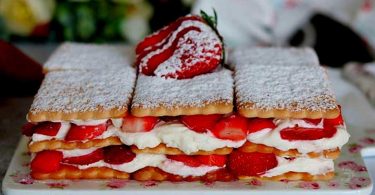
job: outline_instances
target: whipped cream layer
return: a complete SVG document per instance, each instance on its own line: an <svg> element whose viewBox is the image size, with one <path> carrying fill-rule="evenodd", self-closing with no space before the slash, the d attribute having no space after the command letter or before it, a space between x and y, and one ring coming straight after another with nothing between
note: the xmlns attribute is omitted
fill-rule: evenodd
<svg viewBox="0 0 375 195"><path fill-rule="evenodd" d="M168 173L185 177L190 176L202 176L208 173L209 172L220 169L226 167L210 166L202 165L198 167L192 167L188 166L181 162L172 160L170 159L168 159L159 164L158 168Z"/></svg>
<svg viewBox="0 0 375 195"><path fill-rule="evenodd" d="M278 164L275 168L268 170L264 175L263 173L262 177L271 177L283 174L289 172L310 173L308 174L315 175L321 175L334 171L334 163L332 159L320 158L308 158L304 157L294 158L287 159L287 158L276 156Z"/></svg>
<svg viewBox="0 0 375 195"><path fill-rule="evenodd" d="M116 165L107 163L102 160L86 165L80 165L68 164L76 167L80 169L87 169L93 167L105 167L124 172L128 173L132 173L146 167L156 167L168 173L185 177L190 176L202 176L208 173L208 172L223 168L224 167L202 165L198 167L192 167L188 166L181 162L168 159L165 155L161 154L137 154L135 158L131 161L126 163ZM64 158L83 155L88 154L96 150L96 148L92 149L76 150L69 151L65 150L60 150L63 152Z"/></svg>
<svg viewBox="0 0 375 195"><path fill-rule="evenodd" d="M329 138L325 138L314 140L294 140L290 141L281 138L280 131L286 128L296 127L294 126L298 125L299 127L312 128L323 128L323 119L319 124L315 125L307 122L303 120L293 119L274 119L274 123L276 124L276 128L274 129L267 128L253 133L251 133L247 136L247 140L253 143L266 145L267 146L274 147L280 150L285 151L292 149L297 149L299 153L305 154L311 152L320 152L331 149L340 148L346 143L348 142L350 136L346 130L345 125L341 125L336 127L337 131L333 137Z"/></svg>
<svg viewBox="0 0 375 195"><path fill-rule="evenodd" d="M169 147L177 148L187 154L191 154L200 150L207 151L212 151L216 149L226 147L230 147L237 148L243 145L246 140L237 141L225 140L217 138L209 132L205 133L198 133L190 129L181 123L177 122L173 122L165 123L162 122L155 126L152 130L148 132L132 133L128 133L119 131L118 135L122 142L127 145L135 145L140 149L149 148L153 148L157 146L162 143Z"/></svg>

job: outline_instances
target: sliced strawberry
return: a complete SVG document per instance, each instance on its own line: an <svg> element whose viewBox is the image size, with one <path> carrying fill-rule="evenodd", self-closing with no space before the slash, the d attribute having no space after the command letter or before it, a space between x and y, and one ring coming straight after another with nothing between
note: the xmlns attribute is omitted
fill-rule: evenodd
<svg viewBox="0 0 375 195"><path fill-rule="evenodd" d="M135 133L140 132L147 132L151 130L152 130L159 120L157 117L147 116L149 117L136 117L129 115L124 118L122 126L122 131L125 132Z"/></svg>
<svg viewBox="0 0 375 195"><path fill-rule="evenodd" d="M59 122L42 122L44 123L39 123L35 128L35 133L40 134L46 135L49 136L53 136L57 135L58 132L61 126L61 123Z"/></svg>
<svg viewBox="0 0 375 195"><path fill-rule="evenodd" d="M340 114L339 116L333 119L324 119L324 127L335 127L341 125L345 124L344 123L344 121L342 115Z"/></svg>
<svg viewBox="0 0 375 195"><path fill-rule="evenodd" d="M248 123L248 127L249 133L253 133L261 130L269 128L272 129L276 128L276 126L273 122L273 119L271 118L251 118L253 119L249 119Z"/></svg>
<svg viewBox="0 0 375 195"><path fill-rule="evenodd" d="M228 165L230 170L232 170L234 174L238 175L239 176L259 176L263 174L267 171L277 166L278 164L277 160L275 155L271 153L261 153L257 152L249 153L245 153L237 150L232 152L229 156Z"/></svg>
<svg viewBox="0 0 375 195"><path fill-rule="evenodd" d="M148 36L143 40L136 46L136 53L137 55L143 52L150 47L155 45L164 41L170 36L172 32L178 28L181 24L183 22L189 20L203 20L200 18L201 17L189 15L191 16L185 16L178 19L172 23L167 26Z"/></svg>
<svg viewBox="0 0 375 195"><path fill-rule="evenodd" d="M247 135L247 119L238 115L232 115L222 119L217 123L212 131L211 131L217 138L237 141L245 139Z"/></svg>
<svg viewBox="0 0 375 195"><path fill-rule="evenodd" d="M109 146L104 148L104 160L106 163L113 164L121 164L130 162L137 156L131 151L130 147L124 145L121 145L117 146Z"/></svg>
<svg viewBox="0 0 375 195"><path fill-rule="evenodd" d="M209 166L216 166L221 167L225 166L227 159L226 155L218 155L212 154L214 155L198 155L194 157L201 163L201 164Z"/></svg>
<svg viewBox="0 0 375 195"><path fill-rule="evenodd" d="M29 136L32 136L35 131L35 126L36 128L37 124L28 122L29 123L24 124L21 129L23 135L31 137Z"/></svg>
<svg viewBox="0 0 375 195"><path fill-rule="evenodd" d="M107 123L104 123L102 124L90 126L86 125L79 126L74 124L72 124L70 129L65 138L65 140L69 141L82 140L93 139L103 134L103 133L107 128Z"/></svg>
<svg viewBox="0 0 375 195"><path fill-rule="evenodd" d="M44 151L38 152L33 160L32 159L31 166L31 170L34 172L48 173L53 172L59 170L61 161L62 161L63 157L63 156L62 152L58 151L54 151L46 150Z"/></svg>
<svg viewBox="0 0 375 195"><path fill-rule="evenodd" d="M163 51L152 56L148 59L147 58L146 66L140 66L140 72L146 75L154 75L154 72L157 67L162 63L172 56L175 51L177 45L180 38L190 31L200 31L199 27L191 26L184 29L177 33L176 39L172 42L171 46L166 49ZM141 61L145 56L141 55L143 56L139 56L139 60L136 64L142 64Z"/></svg>
<svg viewBox="0 0 375 195"><path fill-rule="evenodd" d="M202 165L200 161L197 160L194 156L182 155L168 155L167 158L172 160L181 162L188 166L193 167L198 167Z"/></svg>
<svg viewBox="0 0 375 195"><path fill-rule="evenodd" d="M309 123L314 125L318 125L320 123L322 119L302 119L305 121Z"/></svg>
<svg viewBox="0 0 375 195"><path fill-rule="evenodd" d="M91 164L104 159L103 151L104 150L100 148L90 153L85 155L73 157L64 158L62 161L63 163L81 165L86 165Z"/></svg>
<svg viewBox="0 0 375 195"><path fill-rule="evenodd" d="M200 133L204 133L212 130L219 119L220 119L222 115L218 114L214 114L210 115L194 115L188 116L186 115L181 117L180 121L190 129L195 131L196 132Z"/></svg>
<svg viewBox="0 0 375 195"><path fill-rule="evenodd" d="M311 128L297 127L293 127L291 128L286 128L280 131L281 138L287 140L291 141L300 140L315 140L325 138L331 138L336 133L337 129L332 127L323 129L319 128Z"/></svg>

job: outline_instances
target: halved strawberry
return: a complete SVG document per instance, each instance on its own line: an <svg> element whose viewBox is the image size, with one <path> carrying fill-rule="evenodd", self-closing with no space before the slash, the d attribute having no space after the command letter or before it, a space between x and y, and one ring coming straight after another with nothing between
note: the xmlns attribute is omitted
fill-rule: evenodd
<svg viewBox="0 0 375 195"><path fill-rule="evenodd" d="M121 128L123 132L137 133L138 132L147 132L151 130L152 130L159 120L157 117L148 116L146 117L136 117L131 115L127 115L129 116L124 117L123 123Z"/></svg>
<svg viewBox="0 0 375 195"><path fill-rule="evenodd" d="M62 161L64 163L70 164L85 165L91 164L104 159L103 151L104 150L100 148L90 153L85 155L73 157L64 158Z"/></svg>
<svg viewBox="0 0 375 195"><path fill-rule="evenodd" d="M212 130L217 122L222 116L223 115L217 114L213 114L209 115L193 115L189 116L185 115L180 118L180 121L190 129L195 131L196 132L200 133L204 133Z"/></svg>
<svg viewBox="0 0 375 195"><path fill-rule="evenodd" d="M144 38L136 47L136 54L138 55L146 50L150 50L152 49L147 49L150 47L165 41L171 34L174 30L175 30L180 26L182 22L189 20L203 20L200 17L192 15L187 15L189 16L184 16L177 19L177 20L166 26L154 33Z"/></svg>
<svg viewBox="0 0 375 195"><path fill-rule="evenodd" d="M290 128L286 128L280 131L281 138L287 140L291 141L298 140L315 140L325 138L330 138L334 136L337 131L337 129L333 127L323 129L321 128L311 128L297 127L294 127Z"/></svg>
<svg viewBox="0 0 375 195"><path fill-rule="evenodd" d="M190 31L199 31L201 30L197 27L191 26L192 27L188 27L177 33L176 38L177 39L172 40L172 44L166 49L150 57L150 58L146 57L148 53L143 53L137 58L137 62L136 63L139 67L139 71L144 74L147 75L154 75L154 72L157 67L162 63L168 59L174 54L175 50L180 38L182 37ZM142 61L145 57L146 61L147 62L142 62ZM161 47L159 48L154 48L157 50L163 48Z"/></svg>
<svg viewBox="0 0 375 195"><path fill-rule="evenodd" d="M104 160L106 163L113 164L121 164L130 162L137 156L131 151L130 147L123 145L120 145L116 146L109 146L104 148Z"/></svg>
<svg viewBox="0 0 375 195"><path fill-rule="evenodd" d="M61 126L61 123L59 122L41 122L43 123L39 123L35 128L35 132L33 133L41 134L49 136L55 136L58 132Z"/></svg>
<svg viewBox="0 0 375 195"><path fill-rule="evenodd" d="M231 115L229 116L224 118L219 121L211 132L218 138L223 139L225 139L237 141L245 139L247 135L247 119L238 115Z"/></svg>
<svg viewBox="0 0 375 195"><path fill-rule="evenodd" d="M239 176L259 176L263 174L267 171L277 166L278 164L275 154L269 153L261 153L257 152L249 153L245 153L238 150L232 152L229 156L228 165L230 170L235 174Z"/></svg>
<svg viewBox="0 0 375 195"><path fill-rule="evenodd" d="M59 170L61 161L62 161L63 157L63 156L62 152L58 151L45 150L45 151L38 152L35 157L32 161L30 165L33 172L50 173Z"/></svg>
<svg viewBox="0 0 375 195"><path fill-rule="evenodd" d="M193 167L198 167L202 165L200 161L197 160L194 156L184 155L168 155L167 158L172 160L181 162L188 166Z"/></svg>
<svg viewBox="0 0 375 195"><path fill-rule="evenodd" d="M102 124L90 126L86 125L79 126L74 124L72 124L70 129L67 134L65 138L65 140L70 141L80 140L93 139L103 134L103 133L107 128L107 123L104 123Z"/></svg>
<svg viewBox="0 0 375 195"><path fill-rule="evenodd" d="M302 119L305 121L309 123L314 125L318 125L320 123L322 119Z"/></svg>
<svg viewBox="0 0 375 195"><path fill-rule="evenodd" d="M335 126L343 125L344 123L344 121L342 115L340 114L339 116L333 119L324 119L323 124L324 122L324 127L337 127Z"/></svg>
<svg viewBox="0 0 375 195"><path fill-rule="evenodd" d="M226 165L227 159L226 155L218 155L212 154L214 155L199 155L195 156L195 157L201 164L209 166L215 166L222 167Z"/></svg>
<svg viewBox="0 0 375 195"><path fill-rule="evenodd" d="M271 118L251 118L253 119L249 119L248 124L248 129L249 133L253 133L261 130L269 128L272 129L276 128L276 126L273 122L273 119Z"/></svg>

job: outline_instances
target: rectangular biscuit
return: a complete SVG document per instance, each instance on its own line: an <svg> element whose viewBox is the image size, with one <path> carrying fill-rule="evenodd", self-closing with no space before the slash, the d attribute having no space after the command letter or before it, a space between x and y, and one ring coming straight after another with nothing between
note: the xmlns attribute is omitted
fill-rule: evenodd
<svg viewBox="0 0 375 195"><path fill-rule="evenodd" d="M56 49L43 66L44 72L47 72L59 70L86 70L99 69L118 68L126 66L131 66L134 60L134 52L132 47L130 47L119 45L93 44L81 43L76 43L68 42L64 43Z"/></svg>
<svg viewBox="0 0 375 195"><path fill-rule="evenodd" d="M278 65L264 64L252 64L243 66L236 66L235 73L235 88L237 109L240 114L246 117L277 118L334 118L341 114L323 67L317 66Z"/></svg>
<svg viewBox="0 0 375 195"><path fill-rule="evenodd" d="M230 70L222 69L215 72L197 76L193 78L180 80L168 79L152 76L139 75L136 86L131 109L132 114L136 116L170 116L185 115L208 114L224 114L232 112L233 108L233 82L232 73Z"/></svg>
<svg viewBox="0 0 375 195"><path fill-rule="evenodd" d="M56 71L48 73L43 81L39 90L34 99L27 117L30 122L53 121L82 120L89 120L121 117L127 114L130 103L136 77L135 70L131 67L122 67L124 68L100 70L80 71Z"/></svg>
<svg viewBox="0 0 375 195"><path fill-rule="evenodd" d="M316 54L313 49L309 48L293 48L271 47L255 47L251 48L251 47L244 48L236 48L230 51L228 57L228 61L232 68L239 65L259 65L257 64L266 65L273 65L277 66L290 65L298 65L296 66L305 65L320 65L319 60Z"/></svg>

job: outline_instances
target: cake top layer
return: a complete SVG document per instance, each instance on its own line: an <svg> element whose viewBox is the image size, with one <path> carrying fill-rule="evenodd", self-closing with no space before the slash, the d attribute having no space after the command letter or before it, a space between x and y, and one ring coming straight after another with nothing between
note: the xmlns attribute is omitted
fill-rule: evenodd
<svg viewBox="0 0 375 195"><path fill-rule="evenodd" d="M222 69L215 72L210 73L197 76L190 79L174 80L176 79L167 79L154 76L147 76L140 74L138 78L132 105L132 112L134 108L143 109L155 109L162 108L171 110L181 108L179 107L190 108L199 108L204 107L210 104L216 104L218 103L233 106L233 83L232 72L226 69ZM178 113L182 115L186 113Z"/></svg>
<svg viewBox="0 0 375 195"><path fill-rule="evenodd" d="M97 69L118 68L126 66L131 66L134 59L134 54L133 48L119 45L106 45L78 43L72 43L68 42L63 44L58 48L57 48L44 65L45 72L57 70L86 70Z"/></svg>
<svg viewBox="0 0 375 195"><path fill-rule="evenodd" d="M275 117L286 118L290 117L295 118L329 118L336 117L339 113L339 109L329 83L323 67L317 66L275 65L253 64L255 65L236 66L235 75L235 86L238 110L244 115L248 117Z"/></svg>
<svg viewBox="0 0 375 195"><path fill-rule="evenodd" d="M131 67L124 67L115 69L80 71L58 71L47 73L47 74L32 104L27 118L32 121L56 120L81 119L92 119L116 117L112 114L118 115L125 114L129 106L136 77L135 70Z"/></svg>
<svg viewBox="0 0 375 195"><path fill-rule="evenodd" d="M244 64L247 65L251 64L258 65L258 64L265 65L299 65L297 66L304 65L320 65L318 57L314 51L310 48L289 48L273 47L267 48L255 47L253 48L237 48L233 50L229 53L228 59L229 63L235 66Z"/></svg>

